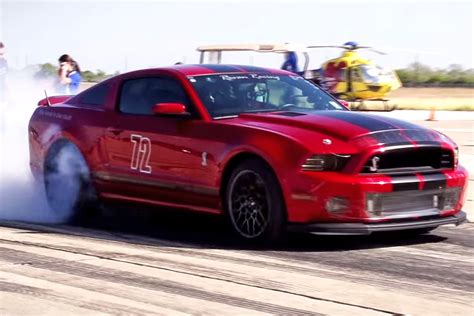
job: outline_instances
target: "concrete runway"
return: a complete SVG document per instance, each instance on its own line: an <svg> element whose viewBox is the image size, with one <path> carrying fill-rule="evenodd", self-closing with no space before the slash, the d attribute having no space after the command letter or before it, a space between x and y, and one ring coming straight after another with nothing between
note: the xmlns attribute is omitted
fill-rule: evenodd
<svg viewBox="0 0 474 316"><path fill-rule="evenodd" d="M137 216L118 209L116 215L105 214L83 226L45 225L5 221L0 223L0 315L78 315L123 314L134 315L157 314L169 315L190 314L253 314L313 315L324 314L352 315L393 314L432 315L473 315L474 309L474 223L440 228L427 235L411 237L396 233L361 237L343 236L337 237L305 235L292 235L287 244L270 249L255 249L235 242L227 233L220 220L210 216L179 213ZM439 121L428 122L418 113L409 115L411 111L381 113L383 115L396 115L439 130L452 137L460 145L461 161L471 172L470 184L473 184L474 139L471 113L448 119L437 112ZM472 220L473 193L471 186L466 210Z"/></svg>
<svg viewBox="0 0 474 316"><path fill-rule="evenodd" d="M5 315L149 314L279 314L283 315L334 314L352 315L393 314L432 315L473 315L474 283L473 269L474 225L468 224L453 228L441 228L430 234L414 238L402 237L398 234L363 237L319 237L311 235L296 235L282 248L268 249L252 249L236 244L222 231L213 228L212 221L196 218L184 225L178 225L179 218L163 220L155 226L156 234L150 227L136 235L123 229L119 231L79 227L4 223L0 230L0 314Z"/></svg>

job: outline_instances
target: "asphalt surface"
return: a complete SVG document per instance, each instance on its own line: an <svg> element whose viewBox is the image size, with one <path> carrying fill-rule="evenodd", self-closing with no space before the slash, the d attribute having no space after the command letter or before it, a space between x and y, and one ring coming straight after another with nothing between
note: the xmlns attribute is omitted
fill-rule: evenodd
<svg viewBox="0 0 474 316"><path fill-rule="evenodd" d="M281 314L285 315L316 314L348 314L474 315L474 223L439 228L427 235L413 236L396 233L367 236L336 236L293 235L282 245L266 248L249 247L232 238L219 218L171 211L138 213L136 209L109 205L101 215L79 226L47 225L6 221L0 222L0 315L75 315L126 314L133 315L156 314ZM462 163L470 170L472 183L473 147L473 122L470 118L450 119L428 122L410 117L419 123L439 130L454 138L460 146ZM472 186L465 209L472 219Z"/></svg>
<svg viewBox="0 0 474 316"><path fill-rule="evenodd" d="M292 235L284 245L271 248L249 248L237 242L223 230L215 218L172 215L152 219L129 218L121 223L107 222L107 227L84 226L36 225L20 223L4 223L0 230L0 315L47 314L192 314L280 314L289 315L312 314L357 314L472 315L474 282L473 268L474 224L467 224L454 228L440 228L428 235L413 237L396 234L387 234L364 237L337 237L306 235Z"/></svg>

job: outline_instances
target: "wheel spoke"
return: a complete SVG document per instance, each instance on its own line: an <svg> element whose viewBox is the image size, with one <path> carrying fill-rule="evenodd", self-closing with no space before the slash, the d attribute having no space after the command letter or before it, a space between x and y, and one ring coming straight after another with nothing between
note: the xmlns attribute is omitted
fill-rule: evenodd
<svg viewBox="0 0 474 316"><path fill-rule="evenodd" d="M254 235L257 230L255 226L256 226L256 219L253 215L252 218L252 231Z"/></svg>
<svg viewBox="0 0 474 316"><path fill-rule="evenodd" d="M253 171L249 170L245 170L235 177L232 183L229 202L229 213L237 231L242 235L248 238L254 238L259 236L265 231L268 221L268 193L264 182L260 175Z"/></svg>
<svg viewBox="0 0 474 316"><path fill-rule="evenodd" d="M242 216L242 212L240 211L238 211L238 216L237 214L236 222L238 223Z"/></svg>
<svg viewBox="0 0 474 316"><path fill-rule="evenodd" d="M262 221L262 225L265 225L266 223L266 219L260 210L257 210L256 217L256 218L260 217Z"/></svg>
<svg viewBox="0 0 474 316"><path fill-rule="evenodd" d="M246 221L246 227L247 229L246 230L249 235L251 235L250 232L250 222L248 218Z"/></svg>

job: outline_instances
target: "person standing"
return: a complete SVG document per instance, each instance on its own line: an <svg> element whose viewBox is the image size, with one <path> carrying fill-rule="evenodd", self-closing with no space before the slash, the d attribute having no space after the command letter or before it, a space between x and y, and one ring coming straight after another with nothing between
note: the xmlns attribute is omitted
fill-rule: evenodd
<svg viewBox="0 0 474 316"><path fill-rule="evenodd" d="M78 64L71 56L67 54L63 54L58 58L59 63L59 67L58 72L60 88L60 93L66 94L68 95L77 93L79 89L80 83L82 78L80 68Z"/></svg>
<svg viewBox="0 0 474 316"><path fill-rule="evenodd" d="M294 73L298 73L298 63L297 56L296 52L291 51L285 53L285 59L283 65L282 63L281 69L289 71Z"/></svg>
<svg viewBox="0 0 474 316"><path fill-rule="evenodd" d="M2 103L6 101L6 77L8 70L8 65L7 61L5 57L5 46L2 41L1 43L0 41L0 103Z"/></svg>

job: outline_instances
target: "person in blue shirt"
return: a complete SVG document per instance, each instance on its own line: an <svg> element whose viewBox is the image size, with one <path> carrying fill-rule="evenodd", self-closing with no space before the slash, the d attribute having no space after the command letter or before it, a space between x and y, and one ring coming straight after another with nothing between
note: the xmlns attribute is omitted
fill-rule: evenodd
<svg viewBox="0 0 474 316"><path fill-rule="evenodd" d="M281 67L281 69L293 72L294 73L298 73L298 65L297 56L296 52L288 52L286 53L285 54L285 60Z"/></svg>
<svg viewBox="0 0 474 316"><path fill-rule="evenodd" d="M58 71L60 87L60 93L66 94L68 95L77 93L79 88L80 84L82 78L80 68L78 64L70 55L64 54L58 59L60 66Z"/></svg>

